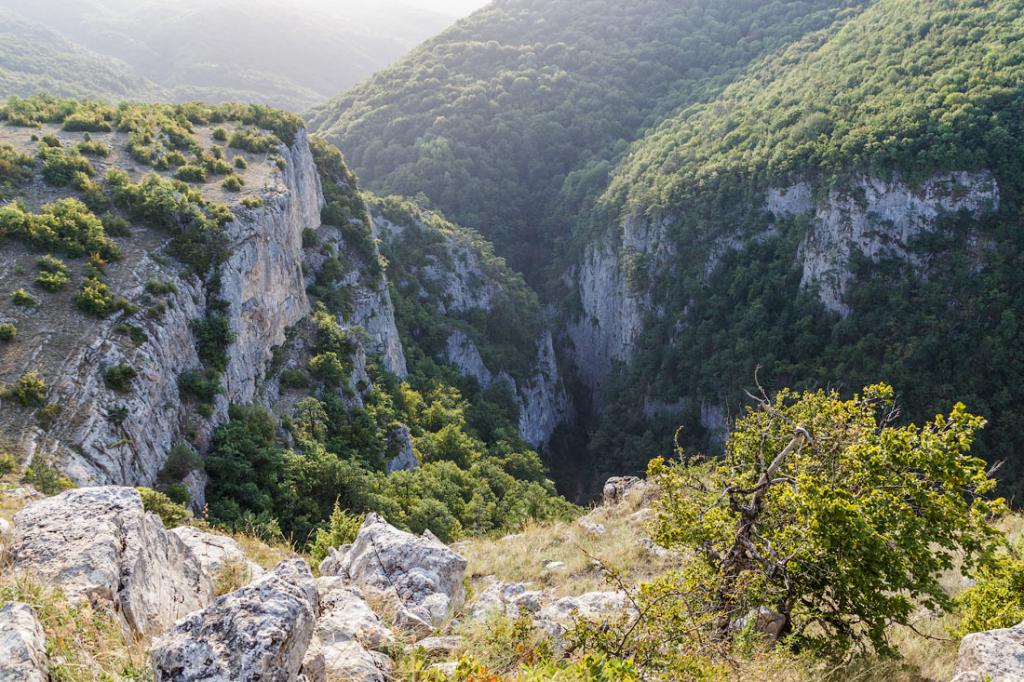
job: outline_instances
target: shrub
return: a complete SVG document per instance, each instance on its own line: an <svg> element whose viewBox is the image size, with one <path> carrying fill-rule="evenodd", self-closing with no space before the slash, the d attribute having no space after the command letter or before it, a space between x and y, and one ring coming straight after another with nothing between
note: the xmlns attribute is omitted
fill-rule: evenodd
<svg viewBox="0 0 1024 682"><path fill-rule="evenodd" d="M120 334L123 334L129 337L134 345L138 346L146 342L148 337L144 330L136 325L126 323L122 323L114 326L114 331Z"/></svg>
<svg viewBox="0 0 1024 682"><path fill-rule="evenodd" d="M303 248L314 248L319 245L319 238L316 231L311 228L304 228L302 234L302 242Z"/></svg>
<svg viewBox="0 0 1024 682"><path fill-rule="evenodd" d="M26 469L23 476L23 482L29 484L46 495L55 495L74 487L74 483L64 476L37 454Z"/></svg>
<svg viewBox="0 0 1024 682"><path fill-rule="evenodd" d="M232 174L225 179L222 184L223 188L229 191L236 192L241 190L244 183L241 177L236 174Z"/></svg>
<svg viewBox="0 0 1024 682"><path fill-rule="evenodd" d="M14 385L7 389L7 393L12 396L23 406L30 407L41 405L45 399L47 387L42 377L36 371L30 371L21 375Z"/></svg>
<svg viewBox="0 0 1024 682"><path fill-rule="evenodd" d="M126 308L130 305L123 299L114 297L110 292L109 286L94 276L84 281L79 291L75 297L75 304L82 312L101 318L107 317L117 310Z"/></svg>
<svg viewBox="0 0 1024 682"><path fill-rule="evenodd" d="M37 411L36 416L37 423L43 428L48 429L57 420L63 409L61 405L57 403L48 403L43 406Z"/></svg>
<svg viewBox="0 0 1024 682"><path fill-rule="evenodd" d="M102 142L94 141L87 136L84 140L78 144L76 148L79 153L102 157L107 157L110 152L110 148Z"/></svg>
<svg viewBox="0 0 1024 682"><path fill-rule="evenodd" d="M106 233L111 236L118 237L131 237L131 224L127 219L110 213L105 213L101 219L101 223Z"/></svg>
<svg viewBox="0 0 1024 682"><path fill-rule="evenodd" d="M280 376L280 384L283 389L296 389L309 387L309 378L306 372L298 369L285 369Z"/></svg>
<svg viewBox="0 0 1024 682"><path fill-rule="evenodd" d="M221 127L217 127L212 132L212 139L223 142L228 140L228 134L225 128Z"/></svg>
<svg viewBox="0 0 1024 682"><path fill-rule="evenodd" d="M186 397L194 398L203 404L212 405L217 396L222 393L221 376L219 372L210 369L206 370L186 370L179 375L179 391Z"/></svg>
<svg viewBox="0 0 1024 682"><path fill-rule="evenodd" d="M235 168L240 170L244 170L248 168L248 163L244 157L240 156L236 156L233 160L233 164Z"/></svg>
<svg viewBox="0 0 1024 682"><path fill-rule="evenodd" d="M56 291L65 288L70 282L70 278L67 266L61 260L50 255L46 255L37 259L36 263L41 271L35 280L38 285L49 291Z"/></svg>
<svg viewBox="0 0 1024 682"><path fill-rule="evenodd" d="M161 479L170 482L181 481L191 472L202 468L203 464L202 458L198 454L189 444L179 443L172 447L165 462L160 474Z"/></svg>
<svg viewBox="0 0 1024 682"><path fill-rule="evenodd" d="M26 292L22 287L12 292L11 296L12 302L14 305L22 307L34 307L38 305L38 301Z"/></svg>
<svg viewBox="0 0 1024 682"><path fill-rule="evenodd" d="M282 143L276 136L262 133L257 130L249 128L243 128L237 130L232 134L228 143L230 147L247 151L253 153L267 153Z"/></svg>
<svg viewBox="0 0 1024 682"><path fill-rule="evenodd" d="M144 487L138 487L137 490L142 498L144 510L158 516L166 528L172 528L183 525L193 516L183 505L177 503L163 493Z"/></svg>
<svg viewBox="0 0 1024 682"><path fill-rule="evenodd" d="M190 163L177 168L174 174L175 178L184 182L190 182L201 183L206 181L207 177L207 172L206 167Z"/></svg>
<svg viewBox="0 0 1024 682"><path fill-rule="evenodd" d="M343 364L335 352L331 351L316 355L309 362L309 369L312 374L328 385L335 386L345 378L346 372Z"/></svg>
<svg viewBox="0 0 1024 682"><path fill-rule="evenodd" d="M330 549L339 547L353 542L364 519L364 515L357 515L341 509L339 504L336 500L331 516L326 526L316 530L309 552L312 559L315 563L321 562L328 554Z"/></svg>
<svg viewBox="0 0 1024 682"><path fill-rule="evenodd" d="M107 387L113 390L123 393L128 392L132 381L136 378L137 374L133 367L122 362L117 365L109 367L104 371L104 380Z"/></svg>
<svg viewBox="0 0 1024 682"><path fill-rule="evenodd" d="M155 279L149 279L145 287L145 291L151 295L158 296L178 293L177 287L172 282L162 282Z"/></svg>
<svg viewBox="0 0 1024 682"><path fill-rule="evenodd" d="M13 473L18 469L19 464L17 460L13 455L6 453L0 453L0 477Z"/></svg>
<svg viewBox="0 0 1024 682"><path fill-rule="evenodd" d="M2 323L0 326L0 342L9 343L17 336L17 328L15 324L11 323Z"/></svg>
<svg viewBox="0 0 1024 682"><path fill-rule="evenodd" d="M103 222L81 201L71 198L64 198L42 207L39 214L29 213L22 204L16 202L0 207L0 237L22 238L39 249L60 250L72 258L95 253L109 261L120 259L120 251L115 243L106 234Z"/></svg>
<svg viewBox="0 0 1024 682"><path fill-rule="evenodd" d="M62 148L49 146L41 144L38 155L43 162L42 175L44 180L48 183L55 186L65 186L71 183L77 173L82 173L87 176L95 175L95 170L89 161L76 151L68 151Z"/></svg>
<svg viewBox="0 0 1024 682"><path fill-rule="evenodd" d="M244 207L252 209L261 207L263 206L263 202L261 198L257 196L247 196L242 199L241 203Z"/></svg>
<svg viewBox="0 0 1024 682"><path fill-rule="evenodd" d="M1024 619L1024 561L1018 557L1004 554L997 557L991 565L983 568L976 583L962 591L956 598L956 606L961 619L952 633L960 638L974 632L1012 627Z"/></svg>

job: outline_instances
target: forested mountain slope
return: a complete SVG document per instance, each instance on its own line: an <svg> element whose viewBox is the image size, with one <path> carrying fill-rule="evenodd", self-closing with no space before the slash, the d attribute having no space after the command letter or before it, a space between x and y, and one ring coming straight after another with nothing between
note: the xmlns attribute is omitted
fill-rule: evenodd
<svg viewBox="0 0 1024 682"><path fill-rule="evenodd" d="M256 102L296 111L318 104L395 60L421 42L452 24L451 16L390 2L368 4L346 1L334 3L221 0L166 3L153 0L126 3L115 0L92 0L85 2L6 0L2 4L11 12L60 34L70 45L59 51L84 62L80 66L42 63L57 52L50 46L53 36L42 42L25 41L26 33L19 28L15 32L25 51L4 51L0 66L21 75L21 81L42 71L55 78L68 74L63 87L5 90L2 94L33 94L38 92L117 99L233 101ZM96 69L88 50L102 55L108 61L124 62L131 70L137 85L123 92L92 87L96 77L74 78L75 70ZM148 78L165 92L156 92L139 84Z"/></svg>
<svg viewBox="0 0 1024 682"><path fill-rule="evenodd" d="M622 238L608 219L613 250L590 243L581 290L585 299L586 271L614 251L612 270L621 276L619 294L633 305L639 321L616 348L618 358L636 361L606 391L615 398L591 447L594 456L664 449L679 413L686 415L688 441L720 428L739 411L756 365L769 385L836 385L848 390L874 378L893 382L912 417L930 416L941 403L961 399L991 421L980 445L990 459L1009 459L1003 478L1010 492L1018 490L1021 462L1021 342L1017 326L1024 309L1020 295L1022 106L1024 99L1022 8L1015 2L881 1L851 20L804 39L753 69L709 103L686 109L637 144L617 170L600 206L605 216L624 215ZM604 335L588 326L604 313L591 305L576 329L576 341L585 345Z"/></svg>
<svg viewBox="0 0 1024 682"><path fill-rule="evenodd" d="M680 106L711 97L754 60L864 4L855 0L818 0L795 2L729 2L654 0L624 3L604 0L498 0L362 84L309 115L310 127L342 147L363 181L373 190L410 196L423 193L450 217L481 230L531 282L551 260L546 250L566 236L578 209L602 189L613 164L640 132Z"/></svg>

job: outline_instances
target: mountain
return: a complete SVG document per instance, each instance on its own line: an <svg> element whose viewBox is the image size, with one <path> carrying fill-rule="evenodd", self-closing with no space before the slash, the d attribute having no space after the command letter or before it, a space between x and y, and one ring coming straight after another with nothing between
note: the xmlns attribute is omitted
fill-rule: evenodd
<svg viewBox="0 0 1024 682"><path fill-rule="evenodd" d="M154 0L132 3L104 0L83 2L4 0L8 10L59 34L75 46L71 55L92 51L108 61L127 64L138 80L145 79L157 84L166 94L137 87L119 96L137 99L157 99L258 102L296 111L304 110L357 83L449 25L453 17L393 2L366 4L349 1L338 3L307 2L282 4L263 0L244 2L240 0L190 1L171 5ZM78 91L65 93L105 97L109 92L90 89L91 79L83 78ZM0 66L17 73L28 66L13 55L0 62ZM44 55L57 52L47 46ZM26 33L12 30L23 39ZM38 41L31 50L40 51Z"/></svg>
<svg viewBox="0 0 1024 682"><path fill-rule="evenodd" d="M27 96L40 92L69 97L97 97L113 101L136 98L149 99L159 97L162 91L159 87L135 73L127 64L90 50L67 39L57 32L30 21L4 8L0 8L0 91L5 95Z"/></svg>
<svg viewBox="0 0 1024 682"><path fill-rule="evenodd" d="M339 502L349 512L383 512L399 526L448 538L515 527L529 519L564 517L574 508L556 494L538 454L569 407L537 298L478 235L399 199L364 197L338 149L308 135L297 117L256 105L108 105L40 97L8 100L0 112L0 236L6 244L0 259L0 425L3 452L40 488L68 485L148 485L232 527L252 527L307 547Z"/></svg>
<svg viewBox="0 0 1024 682"><path fill-rule="evenodd" d="M345 147L356 170L373 189L416 195L487 236L567 322L554 330L556 356L569 367L577 421L556 441L552 465L591 475L590 490L608 474L641 470L651 454L671 452L677 425L690 446L719 449L730 422L742 413L756 374L766 387L835 385L849 390L880 379L894 384L909 417L933 415L937 406L961 399L991 420L979 446L991 460L1009 459L1002 477L1006 493L1017 493L1022 471L1017 321L1022 313L1018 296L1021 73L1018 8L1013 2L963 3L941 0L828 3L571 3L507 0L489 6L311 115L309 125Z"/></svg>
<svg viewBox="0 0 1024 682"><path fill-rule="evenodd" d="M680 106L711 97L754 60L830 22L843 12L864 3L840 0L801 2L730 2L650 0L622 3L604 0L500 0L485 7L383 71L307 116L312 129L342 147L365 184L374 191L412 196L422 193L453 219L481 230L510 262L534 283L550 264L549 251L566 242L576 215L602 188L616 160L643 131Z"/></svg>

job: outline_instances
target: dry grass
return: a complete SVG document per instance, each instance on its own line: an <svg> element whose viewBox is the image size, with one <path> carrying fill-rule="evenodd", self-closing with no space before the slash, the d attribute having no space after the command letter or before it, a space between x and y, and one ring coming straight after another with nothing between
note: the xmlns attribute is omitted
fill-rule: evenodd
<svg viewBox="0 0 1024 682"><path fill-rule="evenodd" d="M596 535L578 522L532 523L519 533L498 539L484 537L468 539L457 544L456 548L468 561L467 576L472 587L482 587L482 578L492 575L505 582L529 582L537 589L549 589L557 596L575 595L587 592L612 589L601 566L617 570L626 582L635 583L647 580L674 566L676 562L668 558L659 558L641 545L639 540L646 536L644 514L639 499L631 498L614 507L597 507L580 520L602 525L606 532ZM565 568L554 571L545 570L545 565L555 561L564 562Z"/></svg>

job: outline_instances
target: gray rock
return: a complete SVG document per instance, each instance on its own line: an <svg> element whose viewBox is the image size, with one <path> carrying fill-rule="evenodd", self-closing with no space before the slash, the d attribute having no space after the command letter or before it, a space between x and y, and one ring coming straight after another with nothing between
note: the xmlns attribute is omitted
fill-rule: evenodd
<svg viewBox="0 0 1024 682"><path fill-rule="evenodd" d="M335 577L325 577L317 580L317 588L320 594L321 614L317 624L316 633L325 651L338 642L355 641L371 649L381 649L394 642L394 636L367 603L363 594L359 589L348 584L344 579Z"/></svg>
<svg viewBox="0 0 1024 682"><path fill-rule="evenodd" d="M540 618L563 624L569 624L576 618L591 620L599 620L631 615L635 613L624 592L592 592L577 596L563 597L544 607L540 611Z"/></svg>
<svg viewBox="0 0 1024 682"><path fill-rule="evenodd" d="M297 679L313 635L318 604L318 597L312 574L303 560L289 560L281 563L273 570L247 586L219 598L206 608L191 614L177 623L172 631L155 641L150 651L156 682L173 681L179 682L204 681L267 680L290 682Z"/></svg>
<svg viewBox="0 0 1024 682"><path fill-rule="evenodd" d="M413 450L413 441L409 427L403 424L398 424L388 429L387 436L389 451L396 454L387 462L387 473L405 470L416 470L419 466L419 462Z"/></svg>
<svg viewBox="0 0 1024 682"><path fill-rule="evenodd" d="M786 616L762 606L752 610L744 616L732 622L730 628L737 631L743 630L751 626L756 631L764 635L767 640L773 642L777 640L786 626L787 622Z"/></svg>
<svg viewBox="0 0 1024 682"><path fill-rule="evenodd" d="M347 578L366 593L377 595L393 602L405 627L412 629L420 622L439 627L448 615L463 602L465 596L462 578L467 562L427 531L420 538L395 528L378 515L372 513L367 515L352 546L344 555L338 554L333 565L326 566L335 574Z"/></svg>
<svg viewBox="0 0 1024 682"><path fill-rule="evenodd" d="M642 491L640 494L646 495L649 484L643 479L633 476L619 476L609 478L606 482L603 488L603 504L607 506L616 504L621 502L629 495L634 494L634 491Z"/></svg>
<svg viewBox="0 0 1024 682"><path fill-rule="evenodd" d="M540 610L544 594L538 591L530 591L526 583L505 583L497 580L493 577L489 577L489 584L473 603L470 612L470 618L477 619L485 618L494 613L504 615L510 618L516 618L522 613L535 613Z"/></svg>
<svg viewBox="0 0 1024 682"><path fill-rule="evenodd" d="M429 656L436 657L450 657L463 645L463 638L459 636L441 636L439 637L428 637L406 648L410 652L421 649Z"/></svg>
<svg viewBox="0 0 1024 682"><path fill-rule="evenodd" d="M59 585L71 600L85 599L112 607L134 632L144 635L158 634L186 614L207 604L212 596L212 586L192 552L173 534L165 530L159 518L144 511L140 495L133 487L76 488L30 505L16 514L11 552L14 570L32 572Z"/></svg>
<svg viewBox="0 0 1024 682"><path fill-rule="evenodd" d="M230 537L206 532L191 526L180 526L169 531L180 539L198 559L203 571L210 580L215 582L227 566L233 564L246 568L250 580L262 575L264 571L260 566L248 560L238 543Z"/></svg>
<svg viewBox="0 0 1024 682"><path fill-rule="evenodd" d="M578 522L583 529L594 535L601 535L605 534L606 530L603 524L597 523L584 518Z"/></svg>
<svg viewBox="0 0 1024 682"><path fill-rule="evenodd" d="M329 680L340 682L390 682L392 678L393 664L390 658L383 654L363 648L358 642L350 641L338 643L324 651L325 662Z"/></svg>
<svg viewBox="0 0 1024 682"><path fill-rule="evenodd" d="M12 682L46 682L49 678L44 633L33 608L25 603L10 602L0 608L0 680L8 680Z"/></svg>
<svg viewBox="0 0 1024 682"><path fill-rule="evenodd" d="M957 662L951 682L1019 682L1024 679L1024 622L1013 627L970 634L963 638L960 647Z"/></svg>

